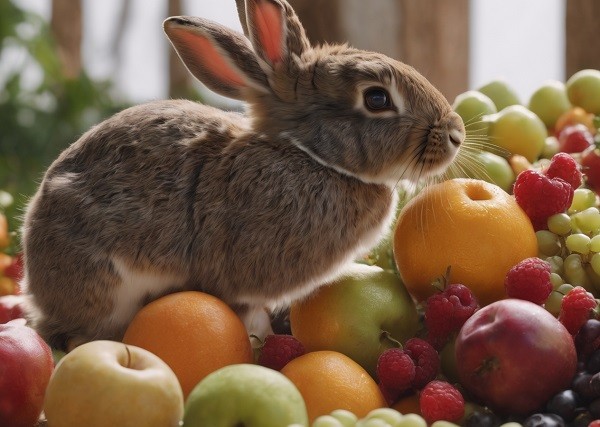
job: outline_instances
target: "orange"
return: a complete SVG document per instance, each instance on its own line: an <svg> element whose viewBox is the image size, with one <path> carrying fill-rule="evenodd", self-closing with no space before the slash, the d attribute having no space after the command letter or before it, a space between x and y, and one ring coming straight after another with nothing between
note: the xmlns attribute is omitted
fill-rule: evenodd
<svg viewBox="0 0 600 427"><path fill-rule="evenodd" d="M423 301L435 292L435 288L431 283L445 274L450 266L450 283L461 283L469 287L482 306L505 297L504 280L509 269L525 258L537 256L538 251L536 235L529 219L512 196L496 186L481 180L469 179L453 179L429 186L403 207L399 214L394 236L394 254L399 271L409 293L418 301Z"/></svg>
<svg viewBox="0 0 600 427"><path fill-rule="evenodd" d="M122 342L149 350L168 364L179 379L185 398L189 394L196 384L210 373L224 366L239 363L253 363L253 354L249 338L245 326L233 310L221 300L211 295L193 291L184 291L163 296L143 307L136 315L128 327Z"/></svg>
<svg viewBox="0 0 600 427"><path fill-rule="evenodd" d="M421 415L419 397L418 393L412 393L401 398L391 406L391 407L399 412L404 415L413 413L414 414Z"/></svg>
<svg viewBox="0 0 600 427"><path fill-rule="evenodd" d="M344 409L353 413L359 418L365 417L371 410L388 406L378 386L371 376L359 365L351 359L343 354L335 351L324 350L307 353L294 359L286 364L280 371L295 384L305 400L310 422L319 416L328 414L337 409Z"/></svg>

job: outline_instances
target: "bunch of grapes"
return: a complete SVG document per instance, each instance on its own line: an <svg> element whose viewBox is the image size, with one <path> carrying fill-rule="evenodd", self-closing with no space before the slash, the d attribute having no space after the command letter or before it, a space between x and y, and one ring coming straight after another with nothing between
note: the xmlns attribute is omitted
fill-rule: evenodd
<svg viewBox="0 0 600 427"><path fill-rule="evenodd" d="M545 306L551 313L558 315L563 296L576 286L580 286L596 296L600 295L600 213L598 195L593 191L583 186L575 190L572 204L566 212L556 214L549 217L547 223L548 230L540 230L536 232L539 250L539 257L549 262L552 267L551 279L553 284L553 291L546 302Z"/></svg>

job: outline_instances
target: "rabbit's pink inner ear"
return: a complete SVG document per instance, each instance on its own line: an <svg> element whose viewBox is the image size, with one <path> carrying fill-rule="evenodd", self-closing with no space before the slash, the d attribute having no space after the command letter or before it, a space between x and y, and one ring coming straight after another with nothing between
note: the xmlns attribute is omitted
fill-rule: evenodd
<svg viewBox="0 0 600 427"><path fill-rule="evenodd" d="M281 62L283 58L282 52L283 46L283 32L282 11L270 1L258 1L254 10L255 15L254 20L257 27L258 36L265 55L273 64Z"/></svg>
<svg viewBox="0 0 600 427"><path fill-rule="evenodd" d="M230 85L241 87L247 86L246 82L242 75L224 57L224 56L213 43L206 38L196 34L183 30L174 29L172 33L172 37L179 39L181 43L189 47L186 51L187 56L192 55L191 63L198 64L211 74L213 78L220 80ZM189 64L189 61L184 61Z"/></svg>

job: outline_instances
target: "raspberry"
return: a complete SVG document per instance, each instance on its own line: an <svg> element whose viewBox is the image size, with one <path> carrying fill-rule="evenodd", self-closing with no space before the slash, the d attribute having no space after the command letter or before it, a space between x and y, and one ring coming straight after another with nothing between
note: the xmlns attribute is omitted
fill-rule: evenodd
<svg viewBox="0 0 600 427"><path fill-rule="evenodd" d="M435 294L427 299L424 318L428 333L428 340L437 350L441 349L453 333L458 332L462 326L466 321L479 307L478 303L469 288L461 284L453 284L448 286L440 293Z"/></svg>
<svg viewBox="0 0 600 427"><path fill-rule="evenodd" d="M576 286L565 295L562 300L561 307L558 319L574 337L586 321L590 319L592 310L597 307L597 302L592 294L586 291L586 289L580 286Z"/></svg>
<svg viewBox="0 0 600 427"><path fill-rule="evenodd" d="M588 427L600 427L600 420L596 420L592 421L589 425L588 423Z"/></svg>
<svg viewBox="0 0 600 427"><path fill-rule="evenodd" d="M440 358L438 353L432 345L423 339L417 338L410 338L404 345L404 350L413 360L415 364L415 376L412 384L413 388L420 389L423 387L437 376L440 370Z"/></svg>
<svg viewBox="0 0 600 427"><path fill-rule="evenodd" d="M518 175L514 185L513 191L516 201L529 217L535 230L547 229L547 219L552 215L563 212L570 206L573 198L574 190L572 186L561 178L551 178L535 170L528 169L522 172Z"/></svg>
<svg viewBox="0 0 600 427"><path fill-rule="evenodd" d="M569 183L576 190L582 183L582 174L575 159L569 154L562 152L554 155L548 168L544 174L550 178L560 178Z"/></svg>
<svg viewBox="0 0 600 427"><path fill-rule="evenodd" d="M433 380L426 385L421 392L419 400L420 410L424 419L430 424L436 421L443 420L451 422L457 422L463 417L465 409L465 401L460 391L451 384L445 381Z"/></svg>
<svg viewBox="0 0 600 427"><path fill-rule="evenodd" d="M280 370L290 361L306 352L303 344L296 338L291 335L279 334L267 335L261 348L259 356L257 360L258 364L275 370Z"/></svg>
<svg viewBox="0 0 600 427"><path fill-rule="evenodd" d="M545 302L552 291L553 287L550 280L551 270L551 266L548 262L536 257L531 257L520 262L510 269L505 278L504 286L505 284L506 293L509 298L516 298L530 301L536 304L541 305Z"/></svg>
<svg viewBox="0 0 600 427"><path fill-rule="evenodd" d="M379 384L386 397L391 404L405 391L411 387L415 377L416 371L415 363L409 354L407 354L403 349L397 348L386 349L379 357L377 365L377 376L379 380Z"/></svg>

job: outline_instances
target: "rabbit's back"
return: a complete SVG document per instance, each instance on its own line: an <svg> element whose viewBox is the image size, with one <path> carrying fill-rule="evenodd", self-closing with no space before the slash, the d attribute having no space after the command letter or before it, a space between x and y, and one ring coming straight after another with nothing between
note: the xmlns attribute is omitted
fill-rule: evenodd
<svg viewBox="0 0 600 427"><path fill-rule="evenodd" d="M219 157L225 146L244 130L245 118L239 114L227 113L189 101L167 101L147 104L125 110L93 128L61 154L49 169L29 212L27 224L44 228L45 234L67 235L70 242L94 242L93 246L129 254L132 247L149 248L156 254L139 258L149 257L154 267L161 268L162 258L173 251L173 238L180 246L187 243L181 240L191 239L190 234L181 231L195 227L190 222L195 194L203 168ZM36 246L32 243L33 250L44 247L43 242Z"/></svg>

